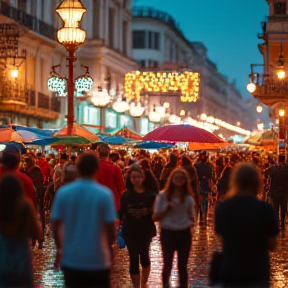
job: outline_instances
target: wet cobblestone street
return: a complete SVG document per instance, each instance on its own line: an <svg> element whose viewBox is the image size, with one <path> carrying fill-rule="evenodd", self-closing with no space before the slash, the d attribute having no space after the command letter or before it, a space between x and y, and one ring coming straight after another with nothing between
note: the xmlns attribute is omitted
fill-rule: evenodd
<svg viewBox="0 0 288 288"><path fill-rule="evenodd" d="M189 283L191 288L203 287L207 287L207 278L210 258L214 250L219 248L219 243L213 231L213 220L210 216L206 227L198 224L193 230L193 240L192 249L190 253L188 268L189 276ZM48 230L45 245L42 251L37 249L33 251L34 273L34 279L37 288L44 287L64 287L64 280L61 271L54 271L53 266L54 262L55 248L49 227ZM280 232L278 248L276 252L272 254L272 269L273 279L272 288L278 288L287 287L288 281L288 230ZM128 269L129 262L128 259L128 253L126 249L119 250L118 248L115 248L115 259L111 277L112 288L122 288L131 287L130 279ZM149 279L149 288L154 288L161 287L161 277L162 261L161 250L159 240L159 234L154 239L151 248L151 273ZM171 287L177 287L177 265L175 256L171 279L172 283Z"/></svg>

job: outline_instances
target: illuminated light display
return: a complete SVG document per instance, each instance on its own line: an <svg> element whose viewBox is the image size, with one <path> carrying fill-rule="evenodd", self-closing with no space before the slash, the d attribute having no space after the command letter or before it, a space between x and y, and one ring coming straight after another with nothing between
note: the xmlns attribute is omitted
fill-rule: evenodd
<svg viewBox="0 0 288 288"><path fill-rule="evenodd" d="M67 80L64 78L60 77L56 74L57 75L50 75L52 76L48 79L47 84L49 91L56 92L58 95L59 96L63 97L67 96Z"/></svg>
<svg viewBox="0 0 288 288"><path fill-rule="evenodd" d="M141 91L143 90L147 93L179 93L182 102L195 102L199 99L200 79L200 73L185 70L183 71L159 71L155 72L151 71L142 72L138 71L134 71L128 72L125 76L124 92L127 96L129 100L139 100Z"/></svg>
<svg viewBox="0 0 288 288"><path fill-rule="evenodd" d="M88 75L78 77L75 81L75 90L78 91L76 92L81 94L81 93L90 91L92 88L93 83L93 79Z"/></svg>

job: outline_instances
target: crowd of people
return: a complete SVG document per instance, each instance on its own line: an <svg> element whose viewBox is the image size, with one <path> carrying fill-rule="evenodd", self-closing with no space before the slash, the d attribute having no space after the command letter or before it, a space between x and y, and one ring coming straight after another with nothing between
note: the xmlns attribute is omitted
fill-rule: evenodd
<svg viewBox="0 0 288 288"><path fill-rule="evenodd" d="M172 268L174 252L178 254L179 288L187 287L188 279L187 265L192 243L192 227L196 225L206 225L209 211L215 211L215 231L222 239L223 251L211 261L210 285L229 285L229 287L269 287L269 251L275 250L279 231L277 217L283 229L287 212L288 188L288 166L281 155L277 161L273 157L262 159L257 152L231 152L210 154L204 151L196 153L178 150L154 154L141 149L129 154L126 150L113 150L106 144L100 144L97 150L85 152L78 155L31 153L20 155L17 150L8 150L1 153L0 162L0 287L34 287L30 250L36 247L41 250L45 244L45 227L50 220L57 251L54 268L62 267L66 287L109 287L109 278L117 229L121 229L121 233L129 254L129 271L133 288L147 287L151 266L149 253L151 241L156 234L156 223L160 223L160 237L163 259L162 279L163 287L170 287L169 281Z"/></svg>

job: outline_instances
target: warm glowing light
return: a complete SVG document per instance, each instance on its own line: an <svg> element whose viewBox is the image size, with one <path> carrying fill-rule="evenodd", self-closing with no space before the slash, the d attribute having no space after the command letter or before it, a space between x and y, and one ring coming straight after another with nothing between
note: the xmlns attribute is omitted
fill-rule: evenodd
<svg viewBox="0 0 288 288"><path fill-rule="evenodd" d="M277 75L278 79L284 79L286 74L284 70L282 68L277 71Z"/></svg>
<svg viewBox="0 0 288 288"><path fill-rule="evenodd" d="M106 107L110 102L110 97L107 91L108 90L103 89L102 92L100 88L99 91L96 91L92 93L92 96L90 100L93 105L97 107L102 108Z"/></svg>
<svg viewBox="0 0 288 288"><path fill-rule="evenodd" d="M123 113L129 110L130 108L130 107L127 101L125 100L121 97L119 97L112 105L112 107L115 111L119 113Z"/></svg>
<svg viewBox="0 0 288 288"><path fill-rule="evenodd" d="M203 112L200 116L200 120L202 121L206 121L207 119L207 115L204 113Z"/></svg>
<svg viewBox="0 0 288 288"><path fill-rule="evenodd" d="M141 91L143 90L148 93L157 93L179 93L182 102L193 102L197 101L199 97L200 77L199 73L188 71L181 71L183 72L173 71L169 72L165 71L150 72L131 71L125 75L125 80L124 89L125 93L129 98L129 100L139 100Z"/></svg>
<svg viewBox="0 0 288 288"><path fill-rule="evenodd" d="M181 117L185 116L186 113L185 110L181 110L180 112L180 116L183 116Z"/></svg>
<svg viewBox="0 0 288 288"><path fill-rule="evenodd" d="M141 117L143 114L145 110L145 107L141 106L141 104L139 101L136 105L133 101L130 105L130 109L129 112L131 116L137 118L137 117Z"/></svg>
<svg viewBox="0 0 288 288"><path fill-rule="evenodd" d="M256 108L257 113L262 113L263 109L264 108L260 105L259 104Z"/></svg>
<svg viewBox="0 0 288 288"><path fill-rule="evenodd" d="M239 121L235 124L238 126L242 125L241 124L241 122Z"/></svg>
<svg viewBox="0 0 288 288"><path fill-rule="evenodd" d="M264 123L258 123L257 125L257 129L260 130L264 130Z"/></svg>
<svg viewBox="0 0 288 288"><path fill-rule="evenodd" d="M285 111L286 110L282 109L280 111L279 109L278 115L281 117L285 116Z"/></svg>
<svg viewBox="0 0 288 288"><path fill-rule="evenodd" d="M165 109L169 109L170 107L170 103L166 102L163 104L163 106Z"/></svg>
<svg viewBox="0 0 288 288"><path fill-rule="evenodd" d="M10 71L12 79L13 78L17 78L19 73L18 69L14 69Z"/></svg>
<svg viewBox="0 0 288 288"><path fill-rule="evenodd" d="M180 124L181 122L181 118L173 114L173 116L172 114L169 118L169 122L173 124Z"/></svg>
<svg viewBox="0 0 288 288"><path fill-rule="evenodd" d="M82 3L78 0L65 0L57 7L56 12L58 13L65 26L57 31L57 39L59 43L68 49L71 47L76 48L84 43L86 36L86 31L80 28L80 23L84 14L87 10Z"/></svg>
<svg viewBox="0 0 288 288"><path fill-rule="evenodd" d="M256 91L256 84L250 81L247 85L247 88L248 92L253 93Z"/></svg>

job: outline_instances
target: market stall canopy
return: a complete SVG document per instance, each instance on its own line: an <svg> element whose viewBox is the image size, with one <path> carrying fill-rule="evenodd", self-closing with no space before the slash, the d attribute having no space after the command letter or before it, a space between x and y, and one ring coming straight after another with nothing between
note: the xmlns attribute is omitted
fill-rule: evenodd
<svg viewBox="0 0 288 288"><path fill-rule="evenodd" d="M48 146L52 146L54 145L59 146L63 145L67 146L80 145L84 145L91 144L91 142L85 138L77 136L63 136L59 137L54 137L43 139L36 140L25 144L30 145L43 146L41 147Z"/></svg>
<svg viewBox="0 0 288 288"><path fill-rule="evenodd" d="M159 142L153 141L142 141L144 142L137 143L134 147L134 148L149 149L163 149L172 148L176 145L172 143Z"/></svg>
<svg viewBox="0 0 288 288"><path fill-rule="evenodd" d="M262 132L257 131L253 131L249 137L244 140L245 145L246 144L255 145L260 145L260 141L262 134Z"/></svg>
<svg viewBox="0 0 288 288"><path fill-rule="evenodd" d="M131 139L127 139L119 135L108 136L106 135L107 136L102 135L101 137L100 135L100 139L104 142L108 144L115 145L123 145L128 143L131 142Z"/></svg>
<svg viewBox="0 0 288 288"><path fill-rule="evenodd" d="M42 129L35 127L29 127L18 125L11 125L12 128L19 134L23 133L26 131L33 133L37 135L39 139L51 137L61 129Z"/></svg>
<svg viewBox="0 0 288 288"><path fill-rule="evenodd" d="M224 141L215 135L205 130L191 125L185 124L181 124L177 125L168 125L157 128L151 132L144 136L143 140L161 141L174 142L183 142L206 143L225 143Z"/></svg>
<svg viewBox="0 0 288 288"><path fill-rule="evenodd" d="M99 142L100 140L100 138L96 135L92 133L91 132L80 125L74 123L73 126L71 136L76 136L84 138L91 142ZM66 136L68 135L67 128L66 126L65 128L61 129L58 133L54 134L55 137L61 137Z"/></svg>
<svg viewBox="0 0 288 288"><path fill-rule="evenodd" d="M115 133L114 135L119 135L123 137L128 139L141 140L144 138L135 132L126 127L125 127Z"/></svg>
<svg viewBox="0 0 288 288"><path fill-rule="evenodd" d="M228 142L218 143L200 143L190 142L188 146L188 150L218 150L225 147L230 144Z"/></svg>

